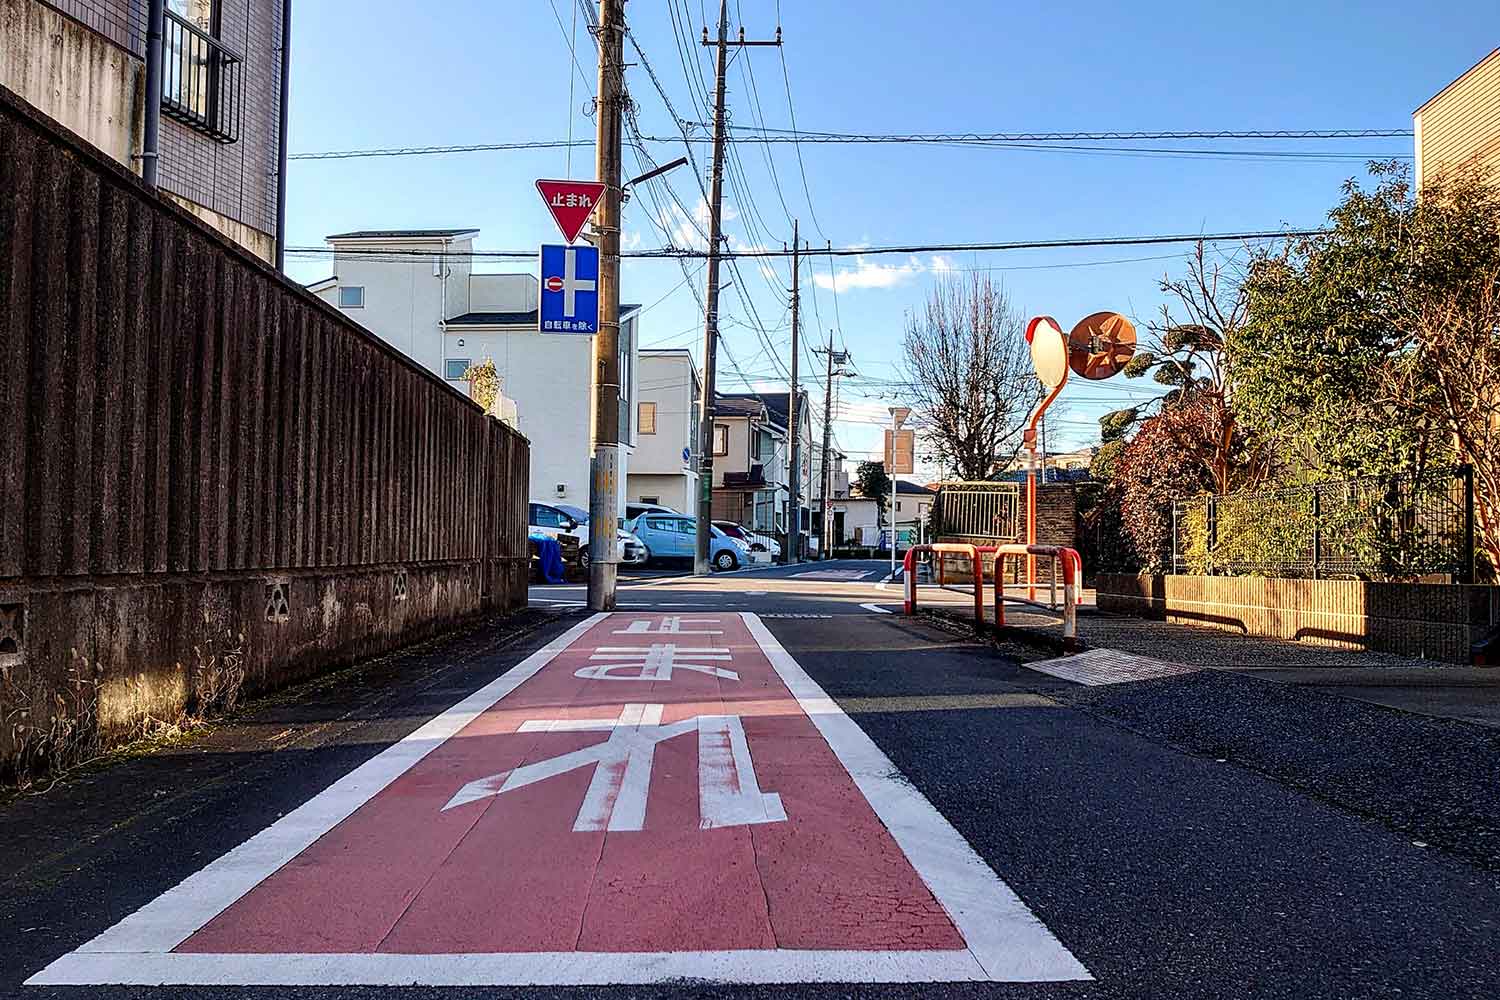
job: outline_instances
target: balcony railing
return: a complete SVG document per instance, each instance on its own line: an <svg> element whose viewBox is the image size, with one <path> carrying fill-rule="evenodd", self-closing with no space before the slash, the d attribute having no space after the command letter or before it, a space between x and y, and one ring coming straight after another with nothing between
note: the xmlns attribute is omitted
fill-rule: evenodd
<svg viewBox="0 0 1500 1000"><path fill-rule="evenodd" d="M162 107L164 113L222 143L234 143L239 137L243 109L242 58L191 22L166 11L163 38Z"/></svg>

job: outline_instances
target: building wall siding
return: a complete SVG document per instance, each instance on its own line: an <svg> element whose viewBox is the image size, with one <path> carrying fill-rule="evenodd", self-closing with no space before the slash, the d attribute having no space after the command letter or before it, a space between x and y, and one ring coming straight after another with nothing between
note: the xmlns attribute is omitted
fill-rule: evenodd
<svg viewBox="0 0 1500 1000"><path fill-rule="evenodd" d="M1417 111L1414 116L1419 181L1425 185L1443 171L1473 164L1491 172L1492 180L1500 180L1500 50L1499 48Z"/></svg>
<svg viewBox="0 0 1500 1000"><path fill-rule="evenodd" d="M144 64L101 34L34 0L0 0L0 84L126 166L138 169L144 94Z"/></svg>
<svg viewBox="0 0 1500 1000"><path fill-rule="evenodd" d="M281 0L220 0L220 41L243 57L244 110L238 142L223 145L173 119L162 118L159 181L162 189L262 235L241 243L267 260L273 256L276 219L281 62ZM2 0L6 30L0 49L10 49L18 39L11 26L38 22L49 12L59 12L72 19L61 33L69 55L60 77L46 61L48 46L25 43L28 76L44 73L59 81L53 94L30 92L11 83L22 78L21 72L0 71L0 82L138 173L140 162L130 157L139 151L143 101L147 0ZM91 55L101 37L114 49L112 59ZM235 226L213 223L222 231L233 235ZM270 254L260 252L265 245L273 246Z"/></svg>

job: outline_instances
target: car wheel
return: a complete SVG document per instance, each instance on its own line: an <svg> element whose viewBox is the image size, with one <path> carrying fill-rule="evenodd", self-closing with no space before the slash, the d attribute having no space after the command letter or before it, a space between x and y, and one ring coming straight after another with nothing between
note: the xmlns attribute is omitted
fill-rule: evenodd
<svg viewBox="0 0 1500 1000"><path fill-rule="evenodd" d="M590 555L586 546L580 552L580 567L587 572L590 566Z"/></svg>
<svg viewBox="0 0 1500 1000"><path fill-rule="evenodd" d="M727 571L735 569L738 565L738 561L734 554L727 550L723 550L714 558L714 564L716 568L722 571Z"/></svg>

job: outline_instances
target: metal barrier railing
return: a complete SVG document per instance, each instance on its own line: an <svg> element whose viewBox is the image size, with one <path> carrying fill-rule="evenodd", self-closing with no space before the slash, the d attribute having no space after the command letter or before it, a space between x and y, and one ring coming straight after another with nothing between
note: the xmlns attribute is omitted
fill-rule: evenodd
<svg viewBox="0 0 1500 1000"><path fill-rule="evenodd" d="M995 577L993 602L997 627L1005 625L1004 606L1004 561L1007 556L1024 557L1031 563L1038 555L1054 559L1052 607L1056 607L1055 591L1057 572L1056 564L1060 563L1064 582L1062 607L1063 613L1063 650L1070 652L1077 648L1077 599L1083 571L1081 556L1075 549L1059 546L1014 544L995 546ZM1021 603L1034 604L1034 600Z"/></svg>
<svg viewBox="0 0 1500 1000"><path fill-rule="evenodd" d="M937 554L948 553L966 554L971 558L974 580L974 595L976 626L981 628L985 625L984 602L984 577L981 550L978 546L962 543L931 543L914 546L906 552L903 564L905 587L904 612L908 615L915 614L917 598L916 571L916 558L919 553L928 552Z"/></svg>

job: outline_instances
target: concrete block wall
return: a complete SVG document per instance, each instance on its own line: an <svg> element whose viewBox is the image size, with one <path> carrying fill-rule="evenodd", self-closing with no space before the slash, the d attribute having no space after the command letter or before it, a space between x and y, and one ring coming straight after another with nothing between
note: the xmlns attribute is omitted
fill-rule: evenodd
<svg viewBox="0 0 1500 1000"><path fill-rule="evenodd" d="M1500 623L1500 588L1491 586L1245 577L1100 575L1097 584L1099 610L1340 648L1366 649L1451 662L1469 662L1471 646Z"/></svg>
<svg viewBox="0 0 1500 1000"><path fill-rule="evenodd" d="M53 762L212 705L424 637L478 613L522 607L526 598L529 443L443 382L236 246L88 145L0 89L0 429L0 720L0 768Z"/></svg>

